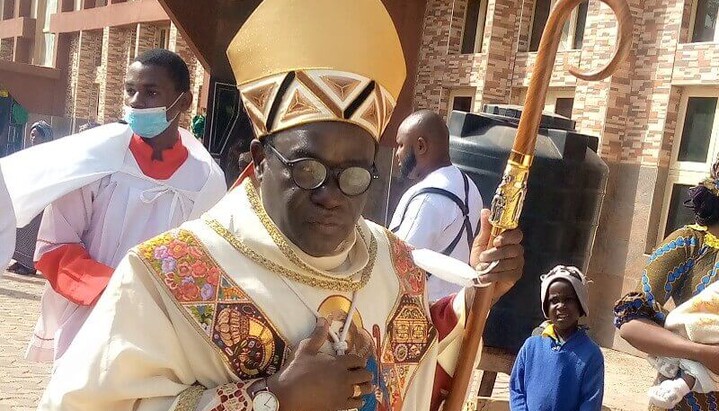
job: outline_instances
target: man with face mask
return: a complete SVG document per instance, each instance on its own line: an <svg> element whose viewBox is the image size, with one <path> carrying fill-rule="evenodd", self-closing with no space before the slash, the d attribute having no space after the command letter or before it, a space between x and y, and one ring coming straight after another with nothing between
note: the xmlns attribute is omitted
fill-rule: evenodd
<svg viewBox="0 0 719 411"><path fill-rule="evenodd" d="M451 162L449 154L449 131L442 117L430 110L423 110L414 113L407 117L400 126L396 137L397 149L396 154L402 178L418 182L407 190L402 196L389 226L392 232L415 247L436 251L465 262L469 261L472 242L480 227L480 216L483 205L481 196L474 182L455 166ZM430 277L427 284L430 300L436 300L460 290L458 286L451 284L436 277Z"/></svg>
<svg viewBox="0 0 719 411"><path fill-rule="evenodd" d="M192 101L188 68L179 56L169 51L157 49L141 54L129 67L125 84L124 124L111 124L23 151L0 162L18 226L45 207L35 254L36 267L48 280L49 285L42 298L42 311L27 354L29 359L40 361L57 360L65 351L100 297L123 256L133 246L202 214L225 194L224 175L207 151L188 131L178 128L179 115L188 109ZM40 164L40 170L30 171L31 176L21 175L23 163Z"/></svg>
<svg viewBox="0 0 719 411"><path fill-rule="evenodd" d="M264 0L244 24L227 51L242 99L257 138L250 144L254 173L242 173L247 177L203 217L161 235L131 250L53 375L38 409L43 410L164 411L168 410L321 411L357 409L363 411L436 411L453 370L464 331L466 303L475 293L472 287L430 306L425 295L425 274L411 248L384 228L361 218L372 181L378 177L374 164L380 138L391 117L406 75L404 56L395 27L381 0ZM500 261L481 281L511 285L522 274L521 230L503 232L492 249L485 250L491 227L485 226L470 259L475 268ZM469 281L477 277L475 269L433 252L433 256L467 269Z"/></svg>

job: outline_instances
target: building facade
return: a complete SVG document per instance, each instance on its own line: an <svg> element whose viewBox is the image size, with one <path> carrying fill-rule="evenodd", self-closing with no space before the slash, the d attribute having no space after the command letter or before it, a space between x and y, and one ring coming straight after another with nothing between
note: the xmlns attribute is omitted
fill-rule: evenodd
<svg viewBox="0 0 719 411"><path fill-rule="evenodd" d="M5 65L27 74L34 68L47 68L55 72L56 81L53 87L61 89L57 96L43 96L60 100L61 110L34 110L33 98L27 98L32 121L41 118L50 120L60 135L68 134L87 122L107 123L117 121L122 115L124 81L128 66L137 55L152 48L166 48L179 54L188 64L191 75L191 86L194 97L192 109L181 118L181 125L187 128L193 115L206 106L201 97L206 76L205 69L157 0L0 0L0 71ZM14 82L23 84L2 84L12 93L32 83L32 79L24 78ZM21 104L25 104L22 98L17 98ZM0 75L0 83L5 83L4 79Z"/></svg>
<svg viewBox="0 0 719 411"><path fill-rule="evenodd" d="M600 155L610 168L610 177L590 266L592 311L590 325L597 340L604 346L632 351L612 327L612 306L619 297L636 286L647 256L663 237L693 217L683 206L687 188L705 177L719 149L719 121L716 121L719 95L719 31L717 27L718 0L629 0L634 22L633 45L630 57L613 77L599 83L577 80L566 71L568 63L585 69L602 67L610 59L614 49L617 23L610 8L597 0L590 0L577 8L565 27L546 102L546 109L570 117L577 122L578 131L600 137ZM555 0L430 0L427 5L414 107L436 110L446 115L453 109L478 112L485 103L523 104L540 36ZM706 274L711 277L717 274L716 270Z"/></svg>

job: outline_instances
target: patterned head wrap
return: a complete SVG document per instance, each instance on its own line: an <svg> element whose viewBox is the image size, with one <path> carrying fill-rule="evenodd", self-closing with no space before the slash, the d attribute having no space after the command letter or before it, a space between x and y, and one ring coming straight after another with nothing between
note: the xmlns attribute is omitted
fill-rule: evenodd
<svg viewBox="0 0 719 411"><path fill-rule="evenodd" d="M713 194L719 197L719 156L718 156L711 168L709 176L703 180L700 184L708 189Z"/></svg>
<svg viewBox="0 0 719 411"><path fill-rule="evenodd" d="M406 67L403 53L397 32L390 16L380 0L264 0L241 28L229 46L227 52L245 108L258 138L303 124L324 121L348 122L364 128L378 141L389 121L406 78Z"/></svg>

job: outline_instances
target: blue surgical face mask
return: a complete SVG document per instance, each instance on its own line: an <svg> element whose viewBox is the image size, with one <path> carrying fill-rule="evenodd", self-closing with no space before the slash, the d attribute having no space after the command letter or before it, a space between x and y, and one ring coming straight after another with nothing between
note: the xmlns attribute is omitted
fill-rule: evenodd
<svg viewBox="0 0 719 411"><path fill-rule="evenodd" d="M179 113L169 121L167 118L167 111L176 105L179 100L184 94L184 92L168 107L161 107L142 109L133 108L129 106L125 106L123 119L131 128L133 132L141 137L149 139L156 137L165 131L179 115Z"/></svg>

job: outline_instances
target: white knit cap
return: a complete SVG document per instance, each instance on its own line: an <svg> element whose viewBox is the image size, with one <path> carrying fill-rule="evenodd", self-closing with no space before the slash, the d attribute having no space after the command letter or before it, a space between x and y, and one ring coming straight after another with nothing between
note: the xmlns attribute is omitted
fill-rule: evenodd
<svg viewBox="0 0 719 411"><path fill-rule="evenodd" d="M541 294L542 310L546 318L549 318L547 310L546 298L549 287L553 282L560 279L568 281L572 286L577 296L584 314L587 316L589 315L589 309L588 282L585 276L578 268L571 266L558 265L548 273L540 277L541 283Z"/></svg>

